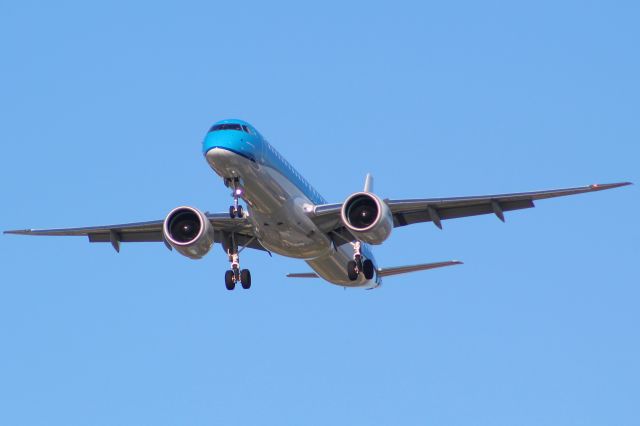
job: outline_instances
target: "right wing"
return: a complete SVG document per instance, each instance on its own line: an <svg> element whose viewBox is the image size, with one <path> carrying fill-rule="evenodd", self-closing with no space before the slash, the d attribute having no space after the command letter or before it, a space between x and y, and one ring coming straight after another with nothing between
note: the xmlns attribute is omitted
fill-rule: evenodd
<svg viewBox="0 0 640 426"><path fill-rule="evenodd" d="M164 242L162 227L164 220L156 220L154 221L98 226L74 228L40 229L32 229L3 231L7 234L50 236L87 236L90 242L110 242L118 252L120 242ZM246 218L230 218L228 213L220 213L216 214L205 213L214 229L214 242L219 243L225 243L225 234L234 233L238 245L263 250L264 249L254 236L252 226Z"/></svg>
<svg viewBox="0 0 640 426"><path fill-rule="evenodd" d="M495 214L500 220L505 221L503 212L534 207L534 200L538 200L585 193L610 189L632 184L629 182L621 183L597 184L581 187L518 193L465 197L458 197L435 199L421 199L389 200L388 203L394 215L394 227L403 226L415 223L431 221L441 229L441 220L485 214Z"/></svg>
<svg viewBox="0 0 640 426"><path fill-rule="evenodd" d="M504 212L514 210L534 207L534 200L538 200L605 190L623 186L630 185L630 182L607 184L597 184L581 187L529 192L462 197L415 199L388 199L384 201L389 207L393 215L394 227L399 227L422 222L433 222L437 227L442 228L442 220L485 214L495 214L500 220L505 221ZM342 223L340 216L341 204L327 204L316 206L311 218L324 232L337 234L343 238L335 241L341 244L354 239Z"/></svg>

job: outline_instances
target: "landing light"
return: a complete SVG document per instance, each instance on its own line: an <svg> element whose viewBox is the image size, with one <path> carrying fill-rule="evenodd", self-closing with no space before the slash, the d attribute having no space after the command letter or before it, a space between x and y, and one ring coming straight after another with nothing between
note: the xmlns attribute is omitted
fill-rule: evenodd
<svg viewBox="0 0 640 426"><path fill-rule="evenodd" d="M235 194L239 196L242 195L243 191L243 190L239 188L235 190Z"/></svg>

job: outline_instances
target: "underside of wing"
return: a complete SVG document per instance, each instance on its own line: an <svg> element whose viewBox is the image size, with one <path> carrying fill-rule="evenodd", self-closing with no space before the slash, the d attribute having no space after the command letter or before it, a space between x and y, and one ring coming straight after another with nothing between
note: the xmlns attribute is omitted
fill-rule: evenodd
<svg viewBox="0 0 640 426"><path fill-rule="evenodd" d="M418 199L388 199L384 200L393 215L393 227L399 227L422 222L432 222L441 229L443 220L486 214L495 214L500 220L505 221L504 212L534 207L534 201L544 199L600 191L630 185L630 181L610 184L597 184L580 187L528 192L461 197ZM340 215L342 204L338 203L316 206L311 218L322 230L332 236L336 244L343 244L354 239L342 222Z"/></svg>
<svg viewBox="0 0 640 426"><path fill-rule="evenodd" d="M154 221L142 222L88 227L66 228L40 229L32 229L4 231L5 234L29 235L46 236L88 236L91 242L100 242L103 240L108 242L110 233L116 233L120 235L120 241L125 242L163 242L162 233L163 220L156 220Z"/></svg>
<svg viewBox="0 0 640 426"><path fill-rule="evenodd" d="M534 201L538 200L600 191L629 185L629 182L608 184L596 184L587 186L551 190L517 193L462 197L424 199L386 200L394 216L394 226L398 227L415 223L432 221L437 227L442 228L441 220L486 214L495 214L500 220L505 221L504 212L509 211L534 207Z"/></svg>
<svg viewBox="0 0 640 426"><path fill-rule="evenodd" d="M163 220L98 226L71 228L39 229L32 229L4 231L5 234L48 236L87 236L90 242L101 242L112 243L118 251L120 242L164 242L163 231ZM265 250L254 237L251 225L246 218L230 218L228 213L211 214L213 213L205 213L214 229L214 241L218 243L225 243L225 234L233 233L239 245L261 250Z"/></svg>

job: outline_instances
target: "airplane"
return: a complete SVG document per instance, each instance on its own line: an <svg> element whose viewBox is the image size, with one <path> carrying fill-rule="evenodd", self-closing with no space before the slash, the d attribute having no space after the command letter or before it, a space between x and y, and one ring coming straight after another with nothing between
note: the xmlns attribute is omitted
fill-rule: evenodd
<svg viewBox="0 0 640 426"><path fill-rule="evenodd" d="M219 243L228 257L231 268L224 273L225 288L232 291L238 282L245 290L251 287L251 271L240 267L240 254L245 247L305 260L314 272L291 273L286 276L293 278L321 278L337 286L371 289L379 287L384 277L461 264L458 260L385 268L379 267L373 255L371 246L381 244L389 238L394 228L430 221L441 230L444 220L492 213L504 222L505 212L534 207L534 201L550 198L605 190L632 184L625 182L532 192L444 198L382 199L373 192L373 177L368 174L362 191L354 192L341 203L328 203L294 167L248 121L229 119L214 123L203 140L202 152L209 165L231 191L233 203L225 213L209 213L190 206L179 206L170 211L163 220L78 228L10 230L4 234L52 236L87 236L90 242L110 243L118 253L122 242L163 242L168 249L192 259L202 259L215 243ZM246 203L246 208L241 207L240 200Z"/></svg>

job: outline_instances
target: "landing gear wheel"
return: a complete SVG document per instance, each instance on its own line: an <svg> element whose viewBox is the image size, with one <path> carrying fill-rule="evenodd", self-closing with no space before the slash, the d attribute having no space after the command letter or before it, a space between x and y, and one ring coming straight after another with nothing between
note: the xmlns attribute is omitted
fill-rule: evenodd
<svg viewBox="0 0 640 426"><path fill-rule="evenodd" d="M363 263L363 266L362 270L365 277L368 281L374 277L374 267L373 262L369 259L365 259Z"/></svg>
<svg viewBox="0 0 640 426"><path fill-rule="evenodd" d="M251 286L251 275L249 270L247 269L243 269L240 273L240 281L243 289L249 289Z"/></svg>
<svg viewBox="0 0 640 426"><path fill-rule="evenodd" d="M241 205L236 206L230 206L229 210L229 214L231 218L236 218L234 217L242 218L243 216L243 209Z"/></svg>
<svg viewBox="0 0 640 426"><path fill-rule="evenodd" d="M235 287L234 272L231 270L227 270L225 273L225 285L227 290L233 290Z"/></svg>
<svg viewBox="0 0 640 426"><path fill-rule="evenodd" d="M243 215L243 208L239 204L239 200L242 196L244 192L240 178L236 177L232 178L225 178L224 181L226 186L232 190L231 196L233 197L233 203L229 209L229 214L232 219L237 217L242 219Z"/></svg>
<svg viewBox="0 0 640 426"><path fill-rule="evenodd" d="M355 261L352 260L347 263L347 274L350 281L355 281L358 277L359 272Z"/></svg>

